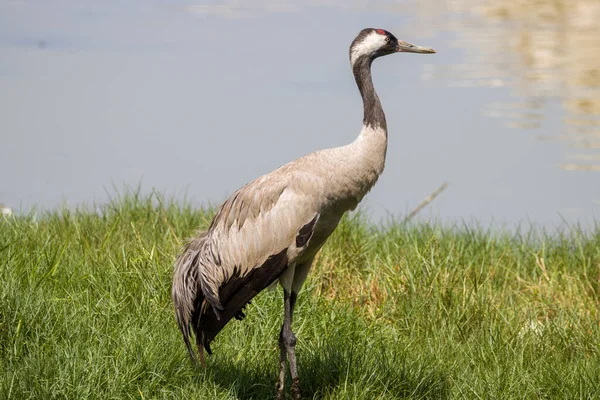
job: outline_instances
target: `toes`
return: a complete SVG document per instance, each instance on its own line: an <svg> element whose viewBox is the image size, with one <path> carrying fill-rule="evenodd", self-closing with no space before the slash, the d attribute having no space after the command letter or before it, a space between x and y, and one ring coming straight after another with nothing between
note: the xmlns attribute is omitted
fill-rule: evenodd
<svg viewBox="0 0 600 400"><path fill-rule="evenodd" d="M292 398L295 400L301 400L301 397L299 385L299 378L297 377L292 380L292 386L291 390L292 394Z"/></svg>
<svg viewBox="0 0 600 400"><path fill-rule="evenodd" d="M279 400L284 400L284 389L279 387L281 386L278 384L276 388L277 390L277 394L276 399Z"/></svg>

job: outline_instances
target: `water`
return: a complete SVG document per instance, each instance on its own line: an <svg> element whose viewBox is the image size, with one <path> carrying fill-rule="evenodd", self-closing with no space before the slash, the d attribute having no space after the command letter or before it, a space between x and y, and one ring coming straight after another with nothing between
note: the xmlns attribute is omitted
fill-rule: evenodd
<svg viewBox="0 0 600 400"><path fill-rule="evenodd" d="M550 228L566 223L590 226L600 211L600 29L600 2L590 0L524 2L462 1L344 2L333 1L298 4L283 1L211 2L103 2L99 3L12 1L0 3L0 172L0 201L17 211L105 201L119 187L141 183L143 191L158 190L182 199L185 194L197 204L218 203L246 182L308 152L351 142L360 130L362 106L348 65L347 48L362 27L384 27L402 39L437 49L438 55L393 55L374 62L374 81L387 115L390 134L386 171L365 202L373 218L406 215L446 180L450 185L418 216L451 222L465 220L509 226L532 222Z"/></svg>

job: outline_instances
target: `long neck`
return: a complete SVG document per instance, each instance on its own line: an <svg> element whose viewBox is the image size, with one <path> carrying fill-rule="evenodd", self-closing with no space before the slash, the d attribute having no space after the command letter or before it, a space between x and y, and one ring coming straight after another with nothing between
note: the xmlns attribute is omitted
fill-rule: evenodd
<svg viewBox="0 0 600 400"><path fill-rule="evenodd" d="M360 135L350 145L342 147L345 151L343 155L345 162L344 166L340 167L345 172L340 174L343 180L338 186L343 189L343 196L352 198L359 202L377 180L384 168L387 149L387 126L385 116L379 99L374 89L371 74L371 60L367 57L359 57L352 65L354 75L363 100L364 110L363 126Z"/></svg>
<svg viewBox="0 0 600 400"><path fill-rule="evenodd" d="M373 85L371 73L371 68L372 58L364 56L357 59L352 66L356 82L362 98L364 107L363 130L369 128L374 130L382 129L387 137L387 126L384 112L379 99Z"/></svg>

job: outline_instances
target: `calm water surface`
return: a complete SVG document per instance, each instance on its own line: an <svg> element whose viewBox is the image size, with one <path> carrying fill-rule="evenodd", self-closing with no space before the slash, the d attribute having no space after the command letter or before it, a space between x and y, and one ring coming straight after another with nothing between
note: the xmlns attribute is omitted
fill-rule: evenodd
<svg viewBox="0 0 600 400"><path fill-rule="evenodd" d="M439 53L432 56L399 54L375 61L374 80L388 118L390 139L386 171L365 202L373 218L405 215L446 180L450 186L420 214L421 218L435 217L447 222L474 220L508 226L532 222L552 229L566 222L590 226L600 213L600 26L600 2L595 0L543 1L534 2L457 0L318 2L252 1L198 2L186 1L81 2L5 1L0 4L0 201L18 211L104 201L125 183L183 198L185 194L197 204L218 203L244 183L312 150L349 143L358 134L362 118L361 102L350 71L346 49L362 27L382 27L411 42L435 48Z"/></svg>

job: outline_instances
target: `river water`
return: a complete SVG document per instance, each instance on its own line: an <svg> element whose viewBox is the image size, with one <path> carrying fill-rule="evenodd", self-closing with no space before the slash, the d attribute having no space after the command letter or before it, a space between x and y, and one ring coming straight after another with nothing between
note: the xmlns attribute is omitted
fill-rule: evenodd
<svg viewBox="0 0 600 400"><path fill-rule="evenodd" d="M373 66L374 81L388 118L389 142L386 170L364 203L372 218L403 217L446 181L449 186L417 216L451 223L464 221L512 227L531 223L551 229L565 224L591 226L600 213L600 23L600 2L595 0L481 1L472 0L370 1L341 2L235 1L209 2L179 1L85 2L3 1L0 5L0 201L18 212L104 202L121 187L141 185L143 192L155 190L199 204L218 204L242 184L312 150L349 143L358 134L362 118L361 102L350 71L347 52L353 37L364 27L386 28L401 39L437 49L436 55L399 54L377 60Z"/></svg>

